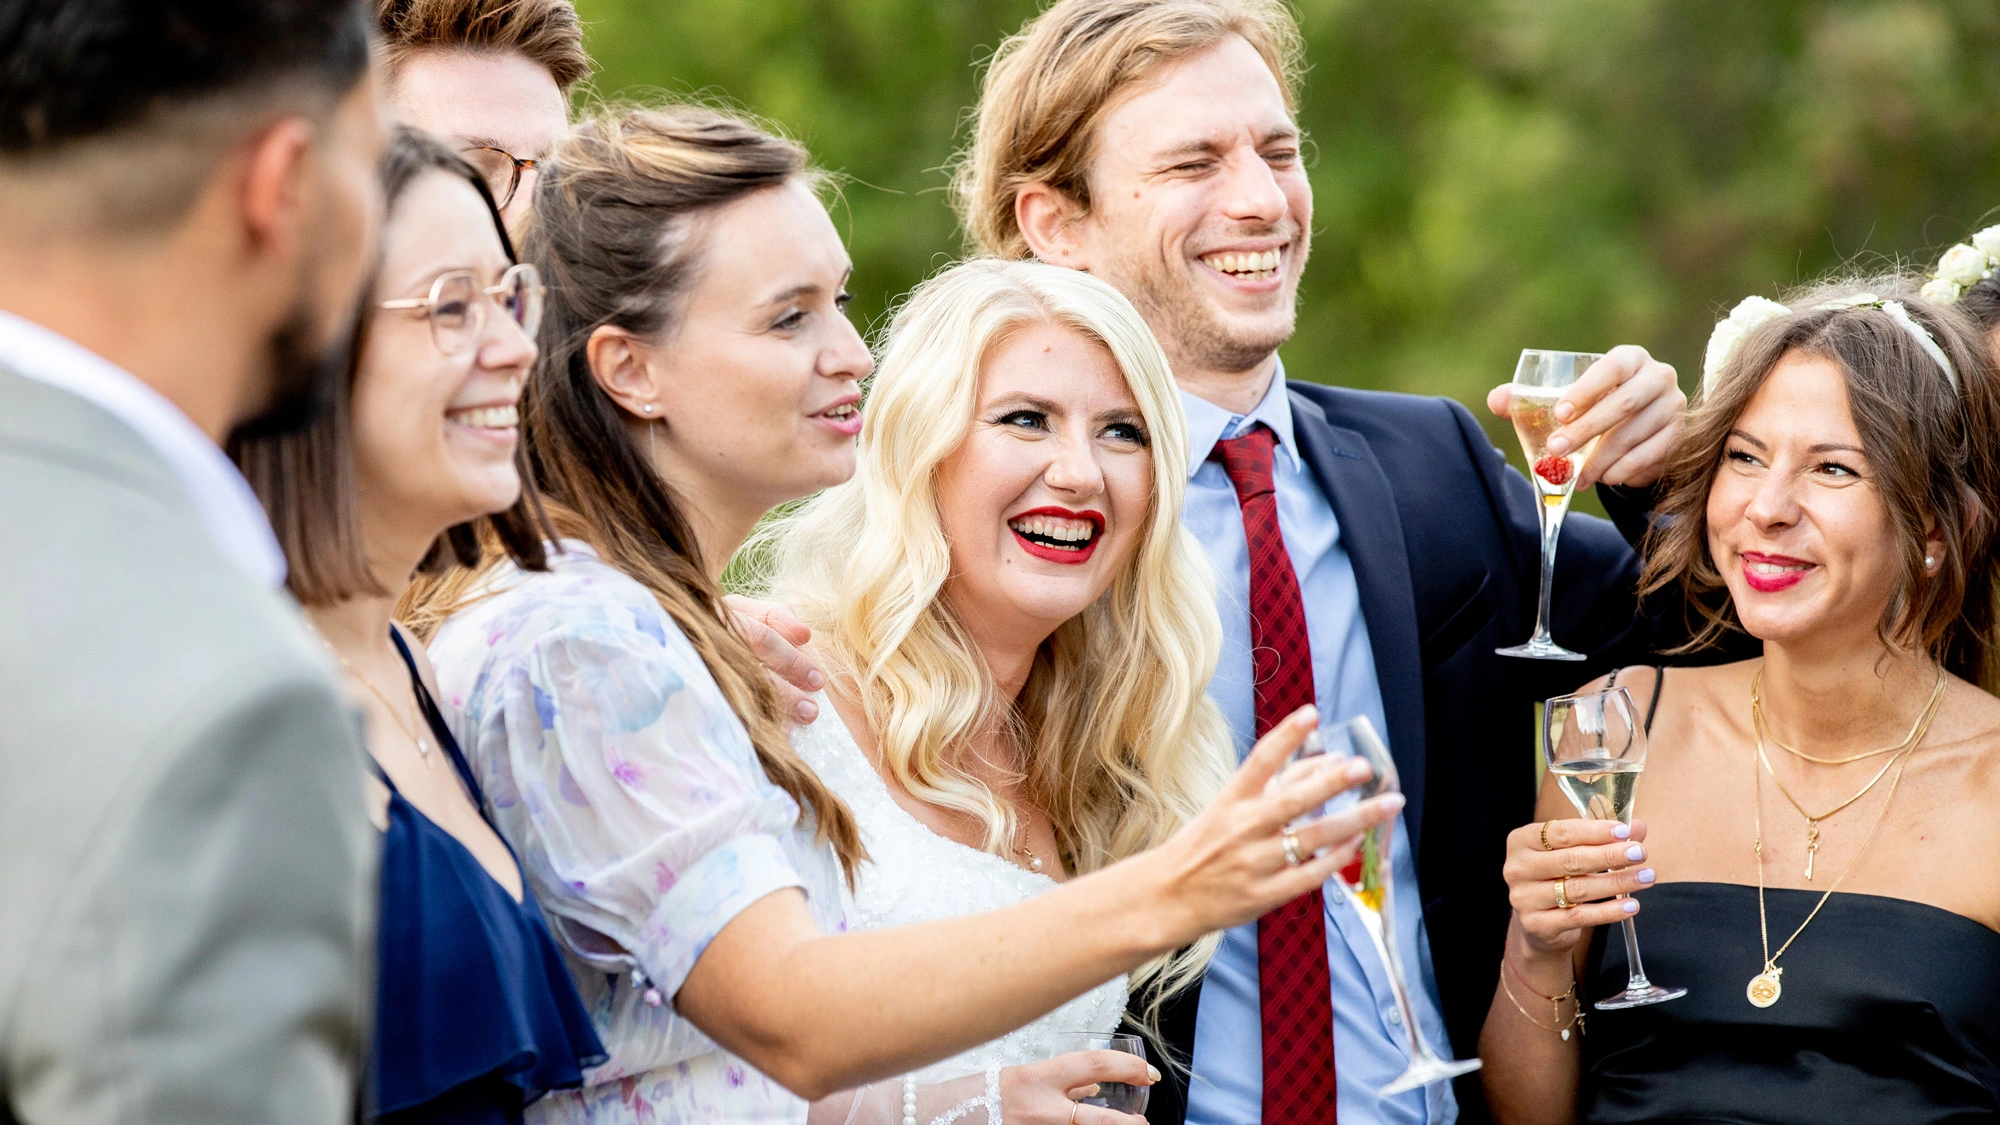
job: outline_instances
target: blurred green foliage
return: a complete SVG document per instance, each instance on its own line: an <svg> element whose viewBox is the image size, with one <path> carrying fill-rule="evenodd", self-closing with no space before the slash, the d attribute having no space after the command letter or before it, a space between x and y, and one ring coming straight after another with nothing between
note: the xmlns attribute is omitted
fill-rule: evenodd
<svg viewBox="0 0 2000 1125"><path fill-rule="evenodd" d="M1316 231L1296 339L1282 353L1294 378L1458 396L1475 408L1524 345L1588 350L1636 340L1675 364L1690 389L1713 318L1747 293L1769 294L1849 262L1926 264L2000 202L2000 5L1991 0L1302 0L1296 5L1310 49L1301 120L1311 138ZM601 96L694 91L724 96L782 125L849 181L839 210L856 264L857 318L871 324L905 290L961 249L942 185L983 59L1040 6L1026 0L580 0Z"/></svg>

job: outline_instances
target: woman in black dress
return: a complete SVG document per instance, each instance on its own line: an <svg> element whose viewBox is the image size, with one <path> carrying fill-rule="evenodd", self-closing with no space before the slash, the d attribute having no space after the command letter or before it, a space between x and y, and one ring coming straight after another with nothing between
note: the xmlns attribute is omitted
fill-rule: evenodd
<svg viewBox="0 0 2000 1125"><path fill-rule="evenodd" d="M1894 281L1801 293L1784 306L1752 298L1717 329L1701 393L1663 491L1646 565L1649 589L1678 585L1705 619L1697 646L1739 629L1762 643L1762 658L1717 666L1627 670L1612 677L1650 714L1651 748L1629 837L1615 822L1579 820L1552 784L1544 786L1539 820L1511 834L1505 872L1516 913L1481 1047L1489 1102L1501 1122L1952 1122L2000 1116L2000 851L2000 703L1976 687L1994 622L1996 514L2000 514L2000 388L1978 328L1960 312L1917 299ZM1610 925L1636 911L1641 919L1649 977L1688 995L1654 1006L1599 1012L1589 1003L1625 986L1625 954Z"/></svg>

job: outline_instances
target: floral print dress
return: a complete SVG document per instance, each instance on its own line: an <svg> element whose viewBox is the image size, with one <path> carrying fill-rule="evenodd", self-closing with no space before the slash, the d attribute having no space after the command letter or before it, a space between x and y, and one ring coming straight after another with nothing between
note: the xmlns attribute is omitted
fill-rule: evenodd
<svg viewBox="0 0 2000 1125"><path fill-rule="evenodd" d="M844 931L839 867L830 847L816 843L795 802L766 779L748 735L690 642L642 585L600 561L588 545L565 539L544 574L501 565L481 598L443 624L429 648L454 732L473 763L499 829L518 853L610 1056L580 1090L554 1092L528 1109L530 1122L659 1125L728 1122L794 1125L806 1121L806 1103L716 1044L676 1013L671 1001L711 939L745 907L774 892L798 886L823 933Z"/></svg>

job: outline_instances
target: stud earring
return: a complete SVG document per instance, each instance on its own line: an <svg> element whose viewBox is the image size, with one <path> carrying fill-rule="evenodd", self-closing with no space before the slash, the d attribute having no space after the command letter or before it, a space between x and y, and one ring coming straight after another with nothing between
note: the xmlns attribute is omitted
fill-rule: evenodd
<svg viewBox="0 0 2000 1125"><path fill-rule="evenodd" d="M1924 564L1927 570L1935 567L1935 559L1931 556L1927 555L1924 559Z"/></svg>
<svg viewBox="0 0 2000 1125"><path fill-rule="evenodd" d="M643 405L643 411L647 414L653 414L656 408L655 404L651 403L647 403Z"/></svg>

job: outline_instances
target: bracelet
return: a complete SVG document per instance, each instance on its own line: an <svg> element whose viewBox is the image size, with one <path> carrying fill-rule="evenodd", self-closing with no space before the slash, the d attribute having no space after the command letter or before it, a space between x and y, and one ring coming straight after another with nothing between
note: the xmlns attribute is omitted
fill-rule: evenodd
<svg viewBox="0 0 2000 1125"><path fill-rule="evenodd" d="M1577 993L1577 986L1574 981L1565 993L1552 997L1541 994L1511 965L1511 961L1503 955L1503 972L1500 982L1510 1001L1527 1021L1541 1029L1559 1034L1562 1040L1567 1041L1570 1037L1570 1030L1573 1026L1580 1037L1584 1032L1584 1011ZM1552 1018L1558 1022L1558 1026L1551 1027L1540 1023L1519 1002L1506 978L1511 972L1533 995L1551 1004ZM1564 1001L1575 1001L1574 1012L1568 1023L1561 1023L1560 1007Z"/></svg>

